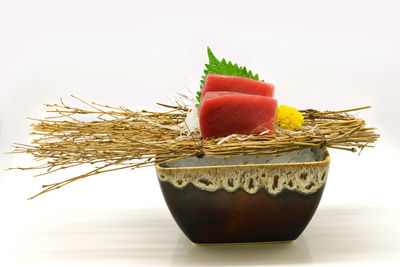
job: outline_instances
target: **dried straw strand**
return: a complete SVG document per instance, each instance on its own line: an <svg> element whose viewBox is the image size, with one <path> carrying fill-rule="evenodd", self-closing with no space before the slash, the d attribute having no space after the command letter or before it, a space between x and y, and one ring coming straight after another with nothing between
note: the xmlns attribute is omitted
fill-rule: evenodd
<svg viewBox="0 0 400 267"><path fill-rule="evenodd" d="M204 140L196 133L187 133L182 125L186 117L188 109L182 106L174 106L163 104L158 104L168 110L164 112L133 111L124 107L112 107L95 103L89 103L73 96L88 108L79 108L67 106L61 99L60 104L46 105L48 112L56 115L42 119L31 119L36 122L32 125L32 135L38 136L31 145L15 144L13 153L24 153L33 155L35 160L46 162L40 165L15 169L27 170L42 169L46 170L41 175L52 173L61 170L84 165L94 165L93 169L86 173L59 182L42 186L46 189L31 198L60 188L74 181L105 172L129 168L133 169L152 165L156 163L167 163L194 156L202 157L204 156L224 159L232 156L245 155L259 156L264 155L279 155L312 147L324 147L355 152L371 146L379 137L374 128L367 128L364 121L346 113L371 108L368 106L338 111L320 111L309 109L301 111L305 119L301 130L294 132L277 128L273 135L235 135ZM77 117L90 117L96 116L96 120L85 121Z"/></svg>

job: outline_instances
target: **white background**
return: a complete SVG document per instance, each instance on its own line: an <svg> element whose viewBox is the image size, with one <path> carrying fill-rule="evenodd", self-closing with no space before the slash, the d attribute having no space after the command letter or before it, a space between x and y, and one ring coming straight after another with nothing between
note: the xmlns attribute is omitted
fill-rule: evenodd
<svg viewBox="0 0 400 267"><path fill-rule="evenodd" d="M159 266L250 266L290 264L341 265L400 265L399 145L400 55L400 4L396 1L161 1L38 1L0 1L0 256L4 266L79 266L142 266L146 265ZM276 245L261 244L203 247L193 246L180 231L169 214L158 186L155 171L151 168L113 173L85 179L31 201L25 200L40 190L42 184L73 176L74 170L47 177L33 178L36 173L15 171L4 172L5 168L32 165L31 157L4 154L13 142L30 143L28 117L45 117L43 103L57 103L61 96L68 104L79 105L70 95L109 105L123 105L132 109L157 109L156 102L167 103L176 92L185 92L185 85L194 89L191 79L198 82L207 61L206 48L208 44L219 59L223 57L246 66L276 86L276 97L280 103L296 107L335 110L372 104L372 109L356 114L366 120L368 125L377 127L381 136L374 149L365 149L360 155L339 151L330 151L332 160L328 182L320 205L312 221L300 238L295 243Z"/></svg>

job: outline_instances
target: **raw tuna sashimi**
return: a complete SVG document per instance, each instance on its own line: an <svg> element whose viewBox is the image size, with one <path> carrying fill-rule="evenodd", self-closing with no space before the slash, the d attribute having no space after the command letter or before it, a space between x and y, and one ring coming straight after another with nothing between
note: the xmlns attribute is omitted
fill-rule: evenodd
<svg viewBox="0 0 400 267"><path fill-rule="evenodd" d="M269 97L273 97L274 91L274 85L260 81L248 78L226 75L208 74L203 85L202 94L202 98L207 92L216 91L223 91L236 92L255 95L259 95Z"/></svg>
<svg viewBox="0 0 400 267"><path fill-rule="evenodd" d="M267 130L274 131L275 114L277 103L275 99L263 96L228 92L209 92L204 94L199 110L200 128L203 138L207 138L217 136L224 136L232 134L244 134L259 133Z"/></svg>
<svg viewBox="0 0 400 267"><path fill-rule="evenodd" d="M245 95L242 93L233 92L221 91L217 91L213 92L207 92L204 96L202 95L199 108L200 111L203 102L207 100L223 96L235 94L238 95Z"/></svg>

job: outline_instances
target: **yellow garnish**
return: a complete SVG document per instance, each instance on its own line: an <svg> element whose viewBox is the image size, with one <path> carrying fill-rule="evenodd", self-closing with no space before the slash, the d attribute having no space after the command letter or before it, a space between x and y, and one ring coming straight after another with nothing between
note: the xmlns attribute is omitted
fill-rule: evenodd
<svg viewBox="0 0 400 267"><path fill-rule="evenodd" d="M280 125L280 128L286 129L294 131L295 130L299 130L304 122L304 118L302 114L295 108L289 106L283 105L281 105L277 108L276 113L276 125Z"/></svg>

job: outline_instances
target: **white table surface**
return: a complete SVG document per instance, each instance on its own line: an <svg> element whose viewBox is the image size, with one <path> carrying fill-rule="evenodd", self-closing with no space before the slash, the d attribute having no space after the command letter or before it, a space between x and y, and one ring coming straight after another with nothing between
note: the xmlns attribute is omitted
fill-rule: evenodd
<svg viewBox="0 0 400 267"><path fill-rule="evenodd" d="M24 220L15 223L6 233L9 237L5 248L7 252L5 266L72 266L148 266L255 266L287 264L294 265L312 264L319 265L331 264L336 265L349 264L394 266L399 263L398 247L399 243L399 218L393 218L393 210L388 208L322 205L308 227L298 240L292 243L270 244L245 244L202 246L191 244L177 227L166 209L156 208L125 210L105 210L57 211L51 210L32 213L28 212L17 217Z"/></svg>
<svg viewBox="0 0 400 267"><path fill-rule="evenodd" d="M174 221L165 204L153 168L140 169L118 175L101 176L83 181L57 192L53 192L30 201L24 199L39 185L27 174L19 172L8 172L1 189L2 217L0 224L1 233L0 246L2 254L0 263L4 262L5 266L83 266L241 266L298 265L311 264L319 266L365 265L396 266L400 263L400 209L398 193L398 181L392 189L384 185L389 181L394 182L394 178L379 178L374 186L369 184L371 180L376 180L376 172L369 165L368 159L379 157L379 148L373 153L366 152L359 157L332 151L334 157L357 157L352 164L333 158L326 188L319 207L311 222L296 242L275 244L243 244L204 246L193 245L183 234ZM361 177L353 177L359 173ZM26 185L21 187L21 182Z"/></svg>
<svg viewBox="0 0 400 267"><path fill-rule="evenodd" d="M400 221L398 216L394 216L393 209L380 207L343 205L321 205L314 218L302 235L295 242L275 244L242 244L201 246L192 244L178 228L165 208L155 208L124 210L74 210L64 211L46 210L9 215L6 219L14 219L12 224L2 235L1 243L6 254L1 261L6 266L89 266L232 266L297 265L309 264L320 265L364 265L395 266L400 262L398 251L400 242L398 226Z"/></svg>

